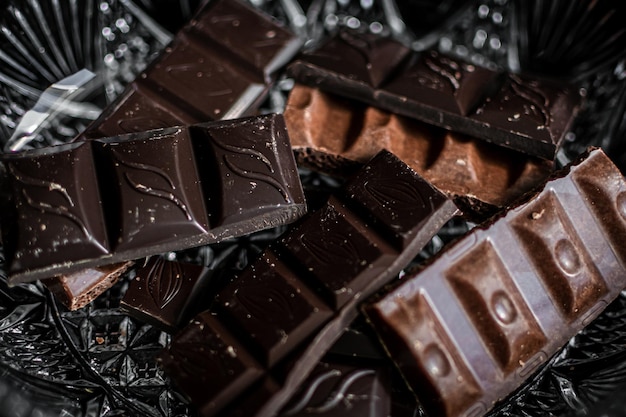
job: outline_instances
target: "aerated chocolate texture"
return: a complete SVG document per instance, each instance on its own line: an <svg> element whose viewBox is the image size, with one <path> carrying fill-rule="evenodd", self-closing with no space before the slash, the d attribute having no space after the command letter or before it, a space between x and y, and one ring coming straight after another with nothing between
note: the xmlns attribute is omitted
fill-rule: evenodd
<svg viewBox="0 0 626 417"><path fill-rule="evenodd" d="M303 194L282 115L269 115L232 121L212 122L192 126L171 128L117 137L80 142L3 156L8 175L7 182L12 199L3 218L4 243L9 257L10 282L14 283L48 277L77 270L206 244L291 222L303 215L306 209Z"/></svg>
<svg viewBox="0 0 626 417"><path fill-rule="evenodd" d="M552 170L553 162L532 157L460 134L451 132L365 105L353 100L342 98L311 87L296 84L290 94L284 115L292 146L299 162L319 170L340 175L353 170L355 162L364 163L383 147L393 153L440 190L458 200L469 200L468 208L491 206L503 206L544 181Z"/></svg>
<svg viewBox="0 0 626 417"><path fill-rule="evenodd" d="M269 16L242 2L233 0L215 0L209 2L180 32L159 58L143 73L127 87L125 91L87 130L80 138L98 138L181 125L187 125L213 120L237 118L250 114L265 96L277 70L299 50L300 42L295 35Z"/></svg>
<svg viewBox="0 0 626 417"><path fill-rule="evenodd" d="M189 396L203 416L225 415L268 416L276 414L326 351L358 314L356 304L390 280L406 265L457 210L454 204L389 152L383 150L357 174L338 197L332 197L323 208L307 217L267 250L236 279L219 293L211 310L197 316L188 327L182 330L160 357L161 363L176 385Z"/></svg>
<svg viewBox="0 0 626 417"><path fill-rule="evenodd" d="M600 150L593 150L585 159L565 170L562 177L548 182L541 192L496 220L491 225L475 229L441 254L426 268L365 309L366 313L392 357L431 416L480 416L514 390L567 341L592 320L619 294L626 284L626 252L623 248L626 237L626 182L619 171Z"/></svg>
<svg viewBox="0 0 626 417"><path fill-rule="evenodd" d="M489 141L513 149L548 159L553 159L580 105L581 97L576 89L569 85L549 82L510 73L505 74L478 67L432 51L413 53L399 43L372 35L343 30L319 49L304 54L289 67L289 72L297 81L371 104L385 110Z"/></svg>

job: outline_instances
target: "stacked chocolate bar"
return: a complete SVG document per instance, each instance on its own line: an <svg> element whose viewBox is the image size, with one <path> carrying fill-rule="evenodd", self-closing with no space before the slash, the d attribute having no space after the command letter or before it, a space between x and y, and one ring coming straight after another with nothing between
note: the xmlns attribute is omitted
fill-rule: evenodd
<svg viewBox="0 0 626 417"><path fill-rule="evenodd" d="M417 53L389 37L343 29L313 50L302 53L287 71L296 81L284 114L257 115L258 105L302 43L291 31L244 3L220 0L206 3L166 49L85 132L69 144L4 155L3 241L12 284L41 279L70 309L81 308L131 269L131 279L120 309L175 336L156 360L202 416L349 415L391 415L399 374L429 415L477 417L518 388L557 352L560 347L602 312L626 285L626 180L600 149L591 149L565 168L553 173L554 159L583 101L577 88L561 82L483 68L431 50ZM212 269L167 259L160 254L206 245L291 223L295 223L242 271L218 288L210 284ZM293 151L300 165L350 178L323 206L308 213ZM445 223L458 215L484 222L422 264L396 279ZM352 323L360 318L371 325L387 355L367 336L372 349L353 358L332 347Z"/></svg>

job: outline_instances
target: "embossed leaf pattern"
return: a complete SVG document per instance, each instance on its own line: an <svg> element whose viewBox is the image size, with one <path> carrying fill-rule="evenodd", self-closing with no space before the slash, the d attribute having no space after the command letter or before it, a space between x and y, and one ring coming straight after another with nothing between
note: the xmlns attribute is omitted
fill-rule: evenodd
<svg viewBox="0 0 626 417"><path fill-rule="evenodd" d="M185 216L188 220L192 221L192 216L182 197L178 194L179 192L170 176L162 169L156 166L127 160L122 154L114 149L111 150L117 163L128 168L124 173L124 177L128 184L139 193L166 200L175 205ZM169 188L163 189L155 185L150 185L150 183L155 183L162 184L164 179ZM161 181L156 180L161 177Z"/></svg>
<svg viewBox="0 0 626 417"><path fill-rule="evenodd" d="M272 160L277 161L277 151L270 147L267 148L272 150L271 160L262 152L251 147L244 147L231 145L220 139L219 137L213 136L213 143L220 149L226 153L222 156L225 164L232 172L241 177L265 182L277 190L288 204L291 202L291 197L288 191L273 177L266 172L273 173L279 170L275 170ZM254 161L259 167L253 170L248 167L241 166L238 162L243 155L247 162ZM272 118L272 125L267 128L274 132L276 131Z"/></svg>
<svg viewBox="0 0 626 417"><path fill-rule="evenodd" d="M71 212L71 208L74 207L74 203L66 188L59 183L29 176L22 173L12 164L8 164L8 168L15 180L22 184L22 196L28 205L38 210L54 215L66 218L75 224L80 230L83 235L88 238L92 238L91 234L83 221L77 216ZM46 200L45 197L51 197L50 193L59 194L67 204L53 204ZM42 197L38 200L35 196Z"/></svg>
<svg viewBox="0 0 626 417"><path fill-rule="evenodd" d="M169 262L159 257L155 262L150 269L147 280L148 289L151 296L156 305L161 309L165 308L178 294L182 286L184 279L184 272L179 262Z"/></svg>
<svg viewBox="0 0 626 417"><path fill-rule="evenodd" d="M399 178L390 185L381 179L373 179L364 185L365 191L382 207L395 212L408 213L416 211L420 211L424 208L432 208L432 201L426 201L420 192L409 183Z"/></svg>
<svg viewBox="0 0 626 417"><path fill-rule="evenodd" d="M349 236L344 236L336 233L331 229L329 230L319 230L315 233L309 233L301 236L300 241L304 247L313 257L318 262L325 265L335 265L345 263L354 264L359 262L360 256L355 245L354 245Z"/></svg>
<svg viewBox="0 0 626 417"><path fill-rule="evenodd" d="M329 412L342 406L348 409L354 407L354 402L370 400L368 393L362 393L354 390L354 385L364 378L376 376L376 370L364 368L345 373L335 369L328 370L305 382L301 390L298 401L284 412L283 416L286 417L296 415L300 413L316 415ZM332 388L322 395L323 401L317 403L312 401L317 391L321 389L323 383L328 380L332 380L333 384Z"/></svg>

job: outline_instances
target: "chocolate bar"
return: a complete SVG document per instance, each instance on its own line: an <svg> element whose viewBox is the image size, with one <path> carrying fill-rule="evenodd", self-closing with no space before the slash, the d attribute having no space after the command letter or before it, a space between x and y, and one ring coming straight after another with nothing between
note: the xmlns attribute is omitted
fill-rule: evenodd
<svg viewBox="0 0 626 417"><path fill-rule="evenodd" d="M601 150L595 149L547 183L544 189L488 224L477 228L438 255L420 272L406 279L398 286L387 291L383 298L365 307L365 312L391 356L430 415L453 416L475 416L483 414L519 386L585 325L592 321L626 285L626 251L623 244L626 238L626 180Z"/></svg>
<svg viewBox="0 0 626 417"><path fill-rule="evenodd" d="M309 215L271 246L235 280L217 293L214 306L198 316L176 336L169 348L159 356L159 361L174 382L192 401L203 416L223 415L268 416L276 414L294 391L357 314L356 304L394 277L457 211L453 203L389 152L382 151L347 184L341 195L331 198L323 208Z"/></svg>
<svg viewBox="0 0 626 417"><path fill-rule="evenodd" d="M289 73L299 82L367 103L385 110L422 121L532 155L552 160L581 104L581 97L576 88L567 84L546 81L510 73L505 74L476 66L432 51L413 53L394 41L352 31L343 30L317 50L305 53L289 67Z"/></svg>
<svg viewBox="0 0 626 417"><path fill-rule="evenodd" d="M98 138L148 130L251 115L266 94L278 68L287 63L300 47L300 40L290 31L275 20L243 2L231 0L214 0L205 5L198 13L176 36L160 57L132 82L114 103L107 108L99 118L90 125L80 138Z"/></svg>
<svg viewBox="0 0 626 417"><path fill-rule="evenodd" d="M390 390L391 380L389 369L378 364L367 366L344 360L327 359L320 361L309 377L301 387L299 391L281 413L280 417L298 417L309 416L332 417L384 417L391 416L391 394Z"/></svg>
<svg viewBox="0 0 626 417"><path fill-rule="evenodd" d="M88 268L72 273L42 280L42 281L58 300L66 306L69 310L76 310L85 306L95 299L117 282L122 274L132 265L132 262L128 261L92 268Z"/></svg>
<svg viewBox="0 0 626 417"><path fill-rule="evenodd" d="M282 115L268 115L257 117L171 128L90 141L85 141L2 156L7 169L7 185L12 198L7 204L3 227L4 241L9 261L10 282L15 283L69 273L78 270L202 245L291 222L303 215L306 209L303 195Z"/></svg>
<svg viewBox="0 0 626 417"><path fill-rule="evenodd" d="M194 310L203 296L210 277L209 269L203 266L166 260L159 256L154 256L145 265L136 271L136 276L131 282L120 304L120 310L147 323L171 333L177 330L180 325L185 323L198 312Z"/></svg>
<svg viewBox="0 0 626 417"><path fill-rule="evenodd" d="M552 171L553 162L531 157L479 140L432 126L365 105L353 100L341 98L314 88L296 84L290 94L284 115L290 138L298 162L324 172L340 175L354 170L355 162L364 163L383 147L392 152L437 188L452 197L460 208L469 215L473 211L480 215L493 212L543 182Z"/></svg>

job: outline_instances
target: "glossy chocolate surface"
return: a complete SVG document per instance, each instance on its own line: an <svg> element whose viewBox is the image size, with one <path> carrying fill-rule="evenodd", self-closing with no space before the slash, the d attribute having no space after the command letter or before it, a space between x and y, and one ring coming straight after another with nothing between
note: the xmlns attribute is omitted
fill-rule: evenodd
<svg viewBox="0 0 626 417"><path fill-rule="evenodd" d="M560 146L571 123L581 104L581 97L576 88L567 84L544 81L508 73L504 74L476 66L431 50L407 56L406 50L389 40L372 40L370 35L343 31L316 50L302 54L298 60L290 65L289 72L299 82L364 102L388 111L481 139L528 154L552 160ZM381 64L385 69L379 69L385 76L376 76L377 83L364 82L360 73L374 71ZM361 59L351 61L337 58L359 54ZM387 56L382 64L372 61L375 56Z"/></svg>
<svg viewBox="0 0 626 417"><path fill-rule="evenodd" d="M365 311L396 364L429 413L444 416L475 416L484 414L497 401L503 399L527 379L567 341L598 315L620 292L626 283L626 257L619 243L626 238L626 219L624 212L626 180L601 150L596 149L549 181L543 190L484 226L477 228L441 253L420 272L408 278L376 302L366 307Z"/></svg>
<svg viewBox="0 0 626 417"><path fill-rule="evenodd" d="M460 134L451 132L381 110L313 88L297 84L291 92L285 111L285 120L298 162L324 172L340 175L352 172L383 148L391 151L432 184L456 200L460 206L463 201L469 201L462 208L484 210L483 205L502 207L544 181L552 170L552 162L533 157Z"/></svg>
<svg viewBox="0 0 626 417"><path fill-rule="evenodd" d="M5 217L4 240L8 250L12 283L68 273L85 268L154 255L169 250L178 250L214 242L291 222L304 214L306 207L282 115L263 116L145 132L8 155L4 157L8 174L7 183L15 203Z"/></svg>
<svg viewBox="0 0 626 417"><path fill-rule="evenodd" d="M174 332L180 325L185 324L194 315L194 309L204 295L203 291L206 287L210 277L208 268L198 265L166 260L158 255L149 259L146 264L137 270L134 278L120 303L121 310L145 322L169 332Z"/></svg>
<svg viewBox="0 0 626 417"><path fill-rule="evenodd" d="M457 212L455 205L389 152L382 151L351 180L340 195L331 198L323 208L309 215L266 251L231 283L218 293L213 307L196 318L159 357L162 365L177 386L188 395L203 415L241 415L270 416L278 412L294 391L357 314L357 303L389 281L412 259L442 225ZM218 373L207 371L217 367Z"/></svg>
<svg viewBox="0 0 626 417"><path fill-rule="evenodd" d="M175 38L162 54L134 81L126 89L79 138L98 138L179 125L186 125L213 120L228 119L251 115L267 93L277 70L299 50L300 42L294 34L271 17L238 0L214 0L207 3L187 25L179 31Z"/></svg>
<svg viewBox="0 0 626 417"><path fill-rule="evenodd" d="M65 305L70 310L77 310L87 305L111 287L119 280L121 275L133 264L129 261L97 267L84 269L76 272L47 279L42 281L55 297Z"/></svg>

